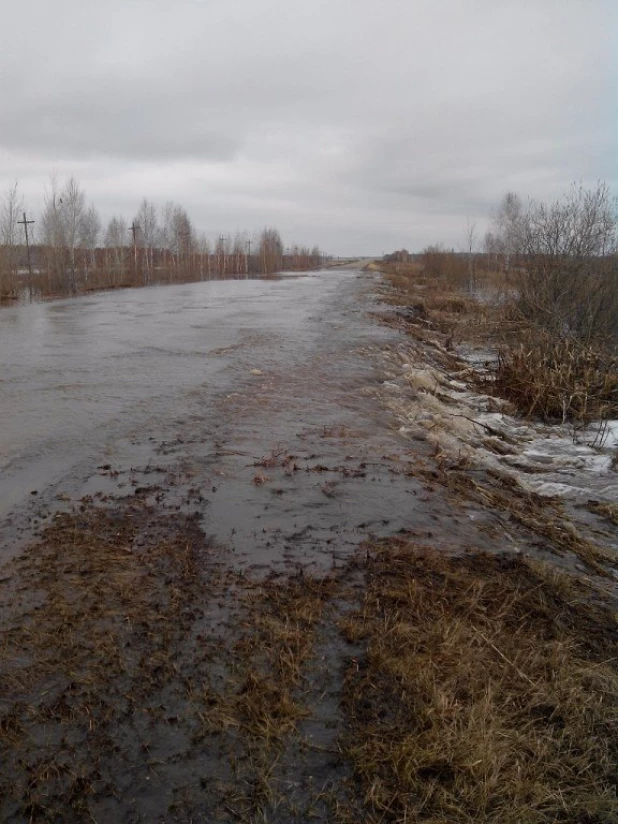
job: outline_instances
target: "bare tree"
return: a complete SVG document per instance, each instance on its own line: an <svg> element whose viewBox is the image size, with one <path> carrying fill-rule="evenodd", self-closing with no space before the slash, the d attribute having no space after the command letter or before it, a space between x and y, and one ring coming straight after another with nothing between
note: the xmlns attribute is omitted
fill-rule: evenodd
<svg viewBox="0 0 618 824"><path fill-rule="evenodd" d="M468 265L468 291L472 293L476 288L476 260L474 252L476 247L477 240L476 229L476 224L468 218L466 226L466 249Z"/></svg>
<svg viewBox="0 0 618 824"><path fill-rule="evenodd" d="M489 230L485 234L483 244L483 246L487 261L487 269L491 270L493 266L496 270L499 265L498 260L500 252L500 241L493 231Z"/></svg>
<svg viewBox="0 0 618 824"><path fill-rule="evenodd" d="M172 281L173 271L173 265L176 253L176 244L177 238L174 231L174 214L175 206L173 202L169 201L161 208L161 218L159 226L159 238L162 249L163 261L163 268L169 281Z"/></svg>
<svg viewBox="0 0 618 824"><path fill-rule="evenodd" d="M188 213L182 206L169 200L159 212L151 201L144 198L132 223L134 265L130 266L125 221L115 215L106 225L102 241L105 251L99 252L97 246L101 241L102 227L99 214L93 205L88 205L80 185L73 176L61 187L54 176L45 193L44 211L40 223L43 242L45 278L40 279L42 291L47 294L75 294L83 288L93 289L100 283L111 287L139 282L146 286L156 278L169 281L203 279L218 270L219 276L248 276L250 272L272 273L293 265L303 269L322 264L320 249L294 246L284 258L282 238L276 228L265 228L257 239L244 232L221 235L212 250L204 233L198 236ZM16 267L9 262L9 248L18 254L21 249L7 235L7 227L14 226L20 208L16 186L7 194L2 220L5 227L0 252L0 296L8 291L6 283L15 276L6 274Z"/></svg>
<svg viewBox="0 0 618 824"><path fill-rule="evenodd" d="M66 252L67 245L61 194L56 177L52 176L50 180L50 185L45 194L42 221L42 232L45 249L45 257L47 280L47 291L51 293L68 291L66 272L67 265Z"/></svg>
<svg viewBox="0 0 618 824"><path fill-rule="evenodd" d="M277 229L273 228L266 228L261 232L259 247L259 256L263 274L273 273L280 270L282 266L283 248L283 243L280 235Z"/></svg>
<svg viewBox="0 0 618 824"><path fill-rule="evenodd" d="M223 235L219 235L216 242L215 251L217 269L217 273L220 278L225 276L227 264L227 248L226 239Z"/></svg>
<svg viewBox="0 0 618 824"><path fill-rule="evenodd" d="M523 214L523 207L519 196L513 192L509 192L504 196L492 221L492 235L495 252L503 256L506 271L509 272L521 245L520 231Z"/></svg>
<svg viewBox="0 0 618 824"><path fill-rule="evenodd" d="M199 259L199 275L201 282L207 278L210 279L211 272L210 263L210 245L208 240L206 234L202 232L197 239L197 247Z"/></svg>
<svg viewBox="0 0 618 824"><path fill-rule="evenodd" d="M234 273L237 275L242 275L246 276L248 269L247 251L248 245L248 238L246 233L236 232L234 239L232 253L234 261Z"/></svg>
<svg viewBox="0 0 618 824"><path fill-rule="evenodd" d="M104 242L106 249L106 267L108 271L110 280L109 285L113 287L120 285L124 282L125 278L126 260L126 242L127 234L126 225L124 219L120 217L114 216L110 220L107 226L105 234Z"/></svg>
<svg viewBox="0 0 618 824"><path fill-rule="evenodd" d="M76 251L82 244L82 236L86 215L85 196L75 178L70 178L62 189L59 188L56 178L52 177L50 187L45 197L45 205L42 222L43 235L46 248L46 255L49 286L52 291L68 292L74 295L77 291L77 260Z"/></svg>
<svg viewBox="0 0 618 824"><path fill-rule="evenodd" d="M598 337L613 338L618 332L618 295L617 244L618 216L617 204L605 184L599 183L594 189L587 189L574 186L565 196L548 205L533 201L508 224L511 229L511 247L520 258L521 265L517 277L521 310L526 317L557 336L571 336L585 342Z"/></svg>
<svg viewBox="0 0 618 824"><path fill-rule="evenodd" d="M64 236L68 251L69 267L69 287L72 294L76 294L77 288L76 265L76 251L81 241L80 233L83 227L83 222L86 211L85 206L85 196L75 179L71 177L62 192L62 196L60 200L61 212L61 217L64 229Z"/></svg>
<svg viewBox="0 0 618 824"><path fill-rule="evenodd" d="M172 215L172 231L175 243L177 276L180 280L181 277L186 278L192 276L192 271L194 240L194 232L192 224L188 214L182 206L176 205L173 210Z"/></svg>
<svg viewBox="0 0 618 824"><path fill-rule="evenodd" d="M19 264L20 248L19 228L18 224L23 208L23 200L18 191L17 181L13 186L9 187L4 194L0 211L0 300L15 297L17 293L17 280Z"/></svg>
<svg viewBox="0 0 618 824"><path fill-rule="evenodd" d="M152 202L144 197L134 222L140 227L139 234L139 238L144 250L145 259L144 264L144 283L151 283L153 279L154 269L154 250L160 238L160 234L156 208Z"/></svg>
<svg viewBox="0 0 618 824"><path fill-rule="evenodd" d="M96 266L96 250L101 232L102 225L100 217L98 212L94 205L90 205L83 215L81 223L80 238L82 248L86 251L88 260L85 272L85 279L88 280L89 274L89 270L94 270Z"/></svg>

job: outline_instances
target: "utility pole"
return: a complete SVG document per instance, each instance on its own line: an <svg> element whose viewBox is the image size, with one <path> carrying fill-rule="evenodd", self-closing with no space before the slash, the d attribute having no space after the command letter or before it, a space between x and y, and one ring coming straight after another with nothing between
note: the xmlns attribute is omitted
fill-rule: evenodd
<svg viewBox="0 0 618 824"><path fill-rule="evenodd" d="M134 256L134 270L136 276L137 274L137 248L136 241L137 233L141 227L133 220L132 225L131 223L130 229L132 233L133 240Z"/></svg>
<svg viewBox="0 0 618 824"><path fill-rule="evenodd" d="M248 239L248 249L246 261L246 275L250 274L249 273L250 262L251 252L251 247L252 243L251 239Z"/></svg>
<svg viewBox="0 0 618 824"><path fill-rule="evenodd" d="M33 220L27 220L26 214L24 211L22 221L17 221L19 225L24 225L27 251L27 262L29 273L29 297L32 301L33 293L33 280L29 241L28 226L36 222Z"/></svg>
<svg viewBox="0 0 618 824"><path fill-rule="evenodd" d="M225 253L225 237L221 234L219 237L219 255L222 259L222 265L218 260L219 275L225 275L226 258Z"/></svg>

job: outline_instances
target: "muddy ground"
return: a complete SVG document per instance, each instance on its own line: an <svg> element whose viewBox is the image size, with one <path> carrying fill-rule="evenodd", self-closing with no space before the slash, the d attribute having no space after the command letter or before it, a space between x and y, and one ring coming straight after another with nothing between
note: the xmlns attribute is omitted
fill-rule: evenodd
<svg viewBox="0 0 618 824"><path fill-rule="evenodd" d="M585 518L561 502L532 494L505 476L437 448L428 427L402 428L398 410L414 407L422 424L424 396L413 383L396 383L395 363L421 363L449 375L464 368L439 331L420 327L397 308L385 306L378 275L353 273L309 324L256 338L219 355L242 364L242 376L188 400L181 413L125 437L126 450L106 451L81 478L41 489L3 529L5 547L20 547L0 571L0 819L7 822L416 821L617 822L615 524L586 509Z"/></svg>

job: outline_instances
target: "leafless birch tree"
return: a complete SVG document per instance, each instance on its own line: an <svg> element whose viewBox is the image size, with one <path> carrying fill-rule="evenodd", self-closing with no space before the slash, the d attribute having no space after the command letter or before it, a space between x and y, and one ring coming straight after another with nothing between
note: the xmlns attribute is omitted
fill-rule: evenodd
<svg viewBox="0 0 618 824"><path fill-rule="evenodd" d="M17 281L21 241L18 224L23 208L23 200L19 194L17 181L13 186L9 187L4 194L0 211L0 300L15 297L17 293Z"/></svg>

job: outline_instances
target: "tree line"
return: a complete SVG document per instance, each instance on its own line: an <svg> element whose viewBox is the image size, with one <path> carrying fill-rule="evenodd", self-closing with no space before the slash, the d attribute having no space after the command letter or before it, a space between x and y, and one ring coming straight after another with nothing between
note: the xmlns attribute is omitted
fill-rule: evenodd
<svg viewBox="0 0 618 824"><path fill-rule="evenodd" d="M100 289L251 276L266 276L282 270L305 270L319 268L326 260L319 248L294 245L285 247L277 228L265 228L254 238L247 232L219 236L213 244L205 233L197 230L186 210L179 203L167 202L160 208L151 200L144 197L132 221L113 215L105 226L96 207L87 201L85 193L74 177L61 185L53 178L45 195L43 211L30 231L30 250L25 245L24 202L16 183L3 193L0 208L0 300L14 299L27 291L31 296L72 295Z"/></svg>

